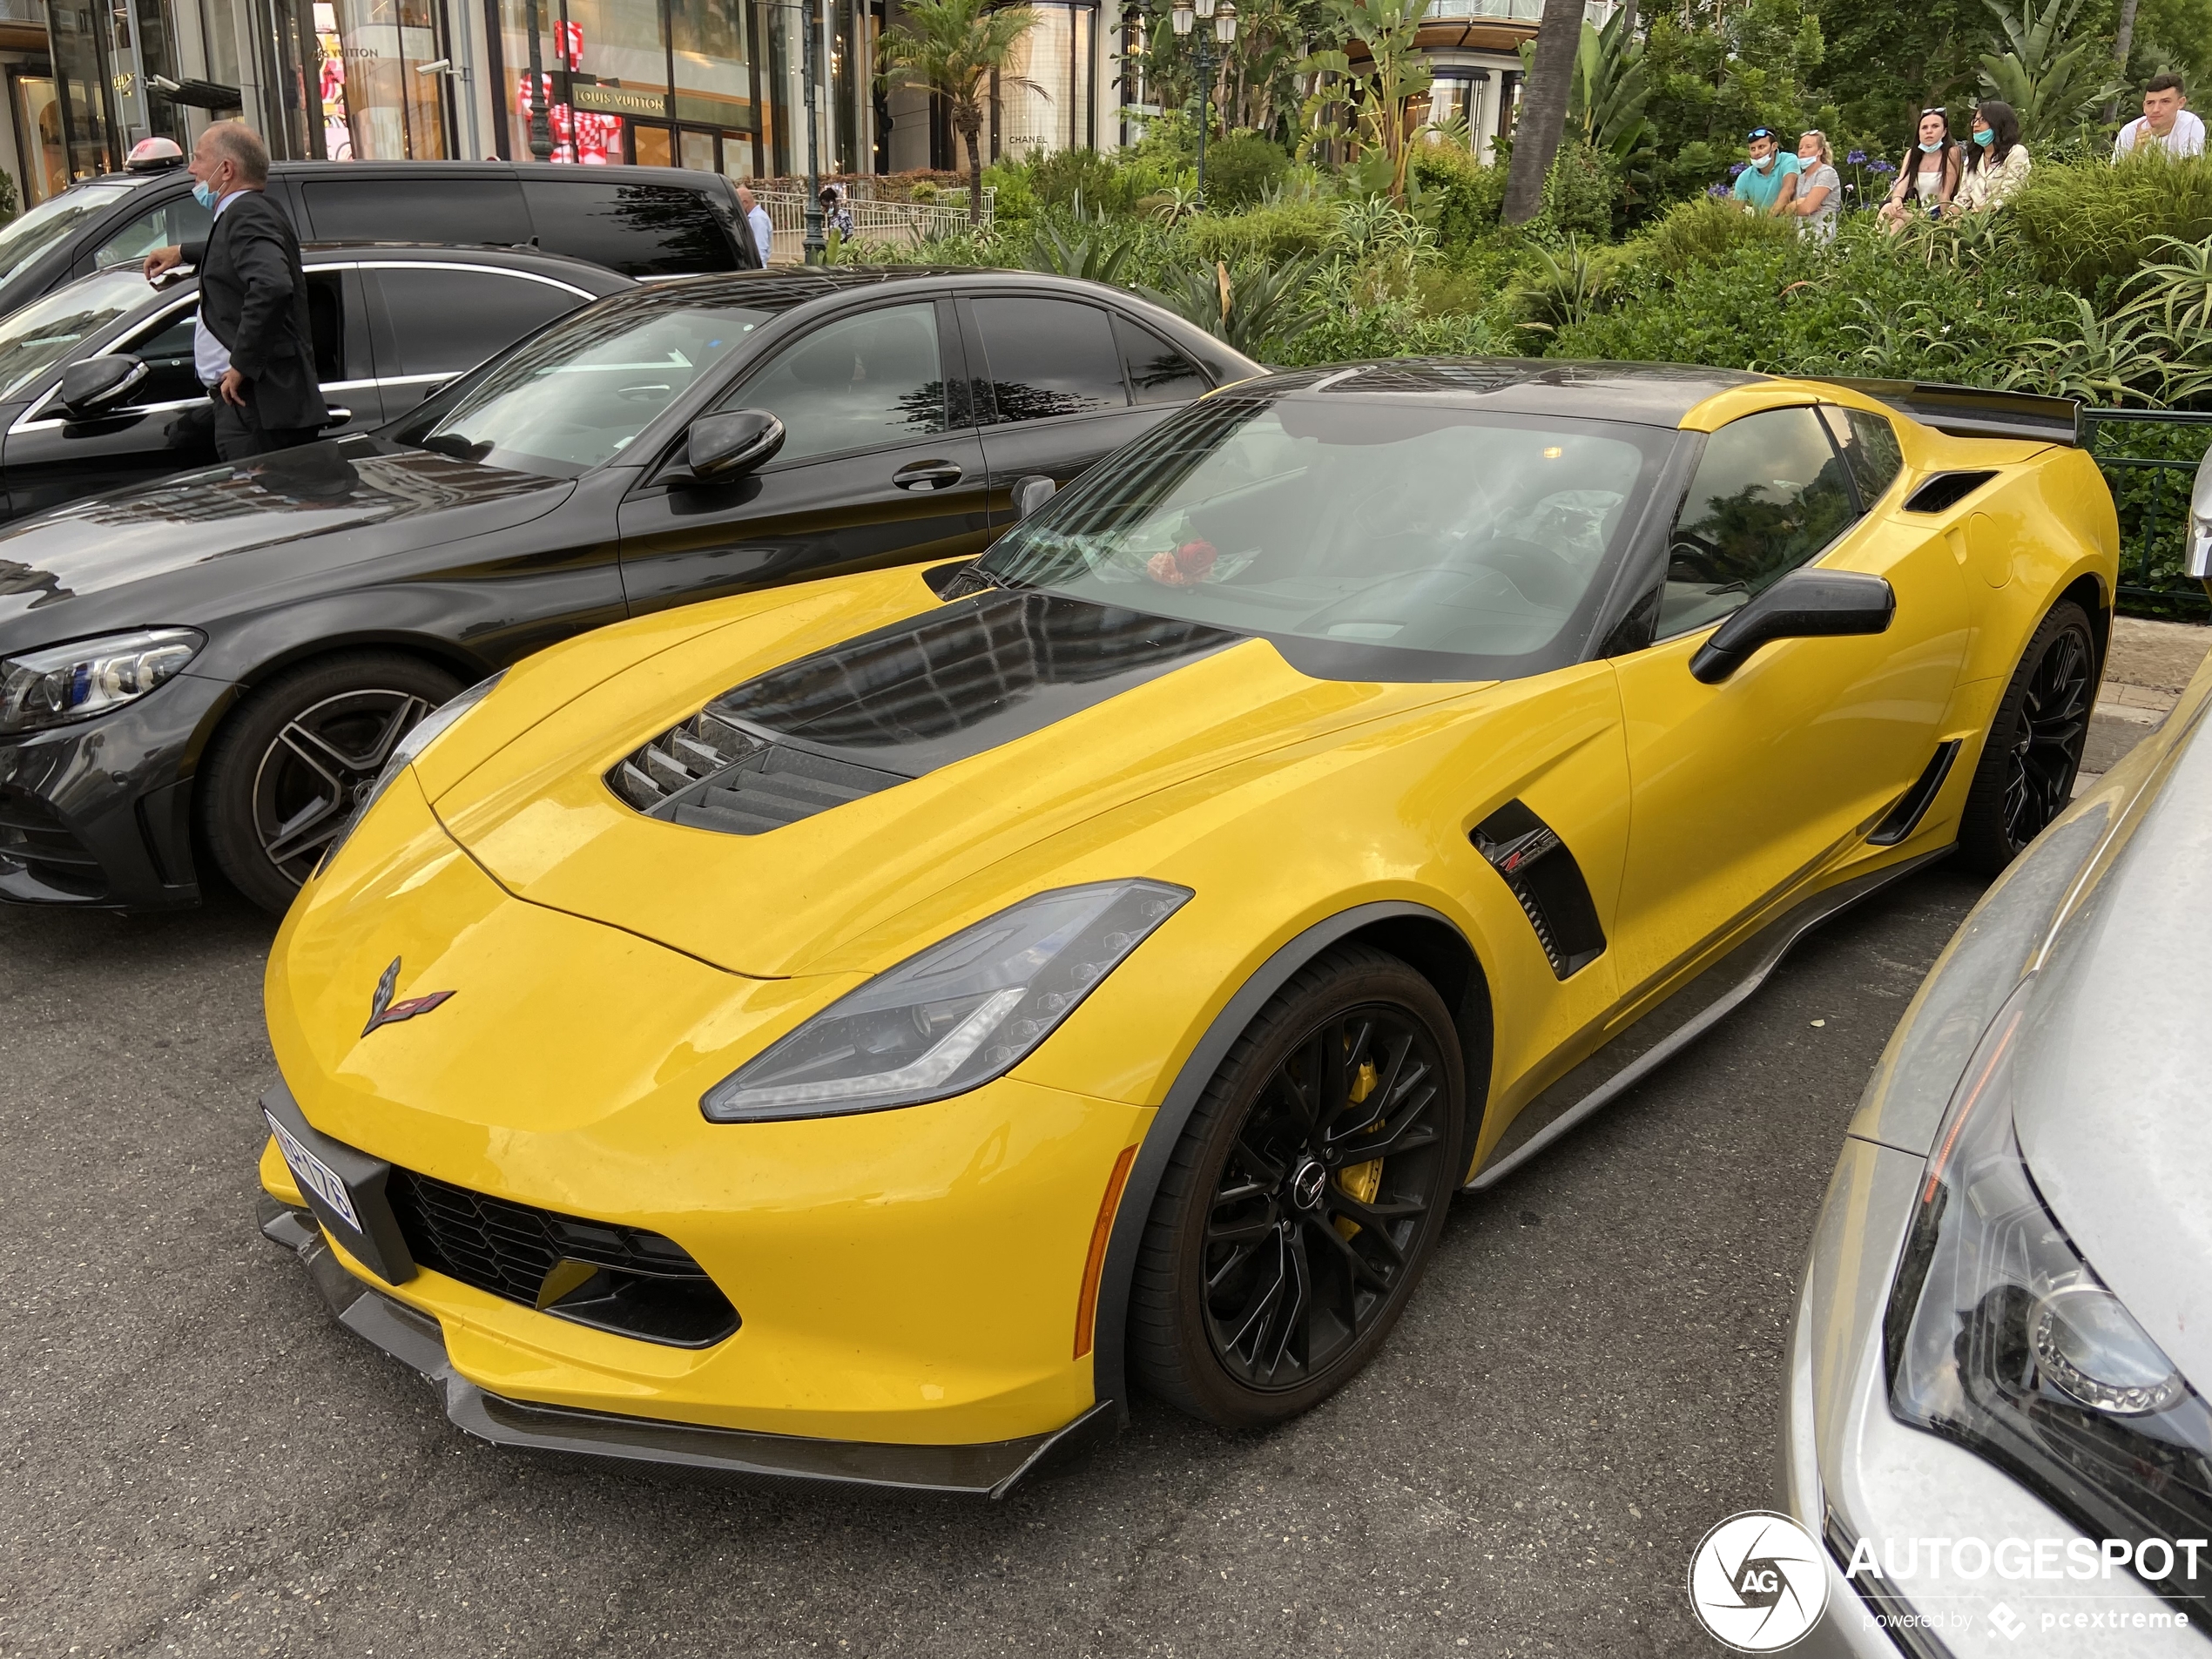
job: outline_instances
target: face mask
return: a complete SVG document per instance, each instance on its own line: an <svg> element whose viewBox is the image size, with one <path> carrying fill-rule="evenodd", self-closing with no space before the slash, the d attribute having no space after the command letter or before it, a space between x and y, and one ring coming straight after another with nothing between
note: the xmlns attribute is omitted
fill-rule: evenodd
<svg viewBox="0 0 2212 1659"><path fill-rule="evenodd" d="M1973 142L1979 145L1986 146L1993 144L1994 135L1993 130L1986 130L1973 134Z"/></svg>
<svg viewBox="0 0 2212 1659"><path fill-rule="evenodd" d="M211 212L216 207L219 199L215 191L205 182L195 182L192 193L195 200L201 206Z"/></svg>
<svg viewBox="0 0 2212 1659"><path fill-rule="evenodd" d="M1918 147L1922 152L1932 154L1943 147L1941 140L1934 142L1920 142Z"/></svg>
<svg viewBox="0 0 2212 1659"><path fill-rule="evenodd" d="M1770 172L1775 165L1776 158L1770 155L1757 160L1754 165L1761 173Z"/></svg>

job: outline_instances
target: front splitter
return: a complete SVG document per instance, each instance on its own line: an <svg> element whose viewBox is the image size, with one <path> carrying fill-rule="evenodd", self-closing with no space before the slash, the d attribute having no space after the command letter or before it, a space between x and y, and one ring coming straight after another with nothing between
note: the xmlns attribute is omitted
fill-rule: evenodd
<svg viewBox="0 0 2212 1659"><path fill-rule="evenodd" d="M880 1487L1000 1499L1038 1469L1111 1433L1115 1421L1110 1402L1100 1402L1060 1429L1044 1434L993 1443L942 1446L844 1441L741 1431L519 1401L489 1393L462 1377L452 1366L438 1321L361 1283L340 1264L312 1217L264 1195L258 1213L263 1236L295 1253L340 1324L442 1388L448 1418L463 1431L495 1445L690 1467L741 1476Z"/></svg>

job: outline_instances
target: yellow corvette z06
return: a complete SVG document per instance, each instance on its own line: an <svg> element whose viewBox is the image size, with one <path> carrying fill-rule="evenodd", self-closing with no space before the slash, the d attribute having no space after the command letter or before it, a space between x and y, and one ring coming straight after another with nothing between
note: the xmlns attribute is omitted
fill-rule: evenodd
<svg viewBox="0 0 2212 1659"><path fill-rule="evenodd" d="M1721 1018L1806 927L1890 878L1946 853L2000 868L2069 798L2107 630L2118 559L2115 510L2067 403L1895 384L1813 382L1654 366L1397 362L1273 376L1214 394L1042 503L974 563L880 571L640 617L529 658L418 726L286 920L267 973L266 1012L282 1082L265 1098L264 1231L296 1250L346 1325L439 1382L454 1420L492 1441L804 1477L991 1493L1117 1419L1137 1386L1218 1425L1264 1426L1305 1410L1352 1378L1402 1315L1458 1190L1494 1182Z"/></svg>

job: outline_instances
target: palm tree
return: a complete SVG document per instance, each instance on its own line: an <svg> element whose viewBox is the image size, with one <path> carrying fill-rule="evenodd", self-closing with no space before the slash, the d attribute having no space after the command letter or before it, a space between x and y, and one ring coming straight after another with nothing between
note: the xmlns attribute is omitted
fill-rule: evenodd
<svg viewBox="0 0 2212 1659"><path fill-rule="evenodd" d="M908 0L899 24L882 37L880 53L886 76L898 76L897 84L937 93L949 102L950 124L965 142L970 178L968 204L970 224L979 223L981 194L980 144L986 84L995 71L1002 84L1028 84L1026 78L1005 73L1015 47L1039 19L1026 5L991 9L986 0Z"/></svg>
<svg viewBox="0 0 2212 1659"><path fill-rule="evenodd" d="M1534 218L1541 207L1545 182L1561 143L1584 19L1584 0L1544 0L1533 64L1514 121L1512 155L1502 216L1508 224L1522 224Z"/></svg>

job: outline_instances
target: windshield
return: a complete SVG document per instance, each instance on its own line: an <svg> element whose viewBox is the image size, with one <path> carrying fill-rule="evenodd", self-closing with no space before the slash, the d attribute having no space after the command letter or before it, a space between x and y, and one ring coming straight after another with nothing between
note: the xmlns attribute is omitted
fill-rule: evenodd
<svg viewBox="0 0 2212 1659"><path fill-rule="evenodd" d="M1581 628L1568 625L1593 603L1604 570L1672 442L1669 432L1607 422L1479 413L1455 407L1294 395L1273 401L1211 399L1130 448L985 555L982 569L1007 583L1275 638L1299 667L1336 678L1423 679L1496 678L1539 671L1579 653Z"/></svg>
<svg viewBox="0 0 2212 1659"><path fill-rule="evenodd" d="M767 310L726 307L644 307L621 303L590 307L554 325L488 369L428 427L402 431L402 442L511 469L571 477L616 458L667 405L775 314Z"/></svg>
<svg viewBox="0 0 2212 1659"><path fill-rule="evenodd" d="M10 281L32 261L72 233L78 226L131 193L131 185L82 186L64 191L8 224L0 233L0 286Z"/></svg>
<svg viewBox="0 0 2212 1659"><path fill-rule="evenodd" d="M22 395L36 379L71 353L84 340L100 334L120 318L145 303L154 293L136 267L118 267L83 279L0 319L0 399Z"/></svg>

